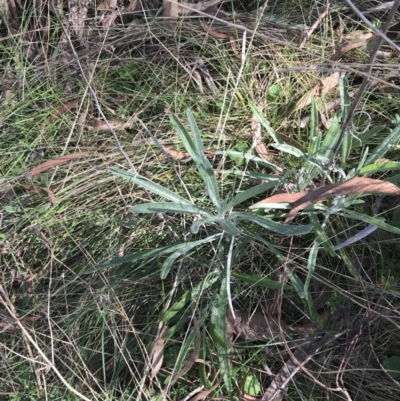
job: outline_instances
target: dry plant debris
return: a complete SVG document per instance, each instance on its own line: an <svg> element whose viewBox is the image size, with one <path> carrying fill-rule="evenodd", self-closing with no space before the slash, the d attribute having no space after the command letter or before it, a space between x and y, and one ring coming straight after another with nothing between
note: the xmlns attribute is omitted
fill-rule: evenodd
<svg viewBox="0 0 400 401"><path fill-rule="evenodd" d="M292 203L292 208L287 217L284 223L290 223L296 216L299 212L316 203L323 200L339 196L354 195L359 195L368 193L375 194L400 195L400 188L389 182L377 179L373 179L365 177L358 177L341 183L325 185L314 190L307 191L303 191L296 193L284 193L274 195L254 204L251 208L257 208L273 203Z"/></svg>

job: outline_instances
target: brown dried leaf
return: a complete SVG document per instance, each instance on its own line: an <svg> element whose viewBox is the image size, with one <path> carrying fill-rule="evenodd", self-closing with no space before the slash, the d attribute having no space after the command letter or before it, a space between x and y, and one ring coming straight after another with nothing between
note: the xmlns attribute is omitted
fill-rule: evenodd
<svg viewBox="0 0 400 401"><path fill-rule="evenodd" d="M268 150L262 140L261 129L261 124L256 114L253 114L251 125L252 136L253 142L253 146L257 153L260 158L266 161L270 162L271 160L269 156ZM257 104L257 109L261 112L263 111L264 105L262 101Z"/></svg>
<svg viewBox="0 0 400 401"><path fill-rule="evenodd" d="M165 339L167 335L168 331L168 326L164 325L155 344L154 349L153 357L152 360L152 364L151 379L152 379L157 375L160 370L162 366L163 361L164 347Z"/></svg>
<svg viewBox="0 0 400 401"><path fill-rule="evenodd" d="M47 161L33 168L29 173L29 174L32 178L33 176L48 170L51 168L58 166L68 161L82 157L90 153L91 152L78 152L80 153L71 154L63 156L50 160Z"/></svg>
<svg viewBox="0 0 400 401"><path fill-rule="evenodd" d="M201 401L205 399L207 397L214 391L219 387L222 381L222 376L220 376L217 381L209 390L205 390L199 393L194 397L189 400L191 401Z"/></svg>
<svg viewBox="0 0 400 401"><path fill-rule="evenodd" d="M90 0L81 0L78 2L71 0L68 1L69 11L69 17L70 25L73 31L82 43L85 34L87 33L85 22L87 18L88 6Z"/></svg>
<svg viewBox="0 0 400 401"><path fill-rule="evenodd" d="M190 156L188 153L178 152L163 146L164 147L162 147L165 152L170 155L173 159L180 160L190 157Z"/></svg>
<svg viewBox="0 0 400 401"><path fill-rule="evenodd" d="M126 121L116 120L108 120L108 125L106 122L102 121L96 121L91 125L86 127L91 131L109 131L110 127L114 130L118 130L127 128L131 128L133 123L134 119L131 118Z"/></svg>
<svg viewBox="0 0 400 401"><path fill-rule="evenodd" d="M33 185L22 185L24 189L35 191L41 190L47 192L49 195L51 204L54 205L55 203L55 195L53 191L51 189L39 186Z"/></svg>
<svg viewBox="0 0 400 401"><path fill-rule="evenodd" d="M197 360L200 351L201 341L201 335L200 330L196 316L193 316L193 320L192 318L195 334L195 343L193 351L191 355L184 365L180 371L173 375L171 379L170 384L174 383L176 381L181 377L188 373L189 371Z"/></svg>
<svg viewBox="0 0 400 401"><path fill-rule="evenodd" d="M332 61L336 61L340 59L345 53L353 49L361 47L366 45L373 36L372 32L359 31L355 31L345 36L345 41L334 54L331 58Z"/></svg>
<svg viewBox="0 0 400 401"><path fill-rule="evenodd" d="M117 0L104 0L98 5L97 9L100 10L106 10L115 9L117 6Z"/></svg>
<svg viewBox="0 0 400 401"><path fill-rule="evenodd" d="M295 202L310 192L308 191L300 191L302 192L294 193L282 193L273 195L265 199L254 204L253 207L256 206L265 204L278 203L293 203Z"/></svg>
<svg viewBox="0 0 400 401"><path fill-rule="evenodd" d="M301 192L292 194L277 194L263 200L255 204L256 205L285 202L294 204L286 219L284 223L288 223L292 221L300 211L322 200L339 196L368 193L394 195L400 195L400 188L389 182L381 180L364 177L358 177L342 183L325 185L314 190Z"/></svg>
<svg viewBox="0 0 400 401"><path fill-rule="evenodd" d="M335 72L320 80L318 84L314 86L311 90L304 95L296 105L291 113L292 115L296 111L300 110L307 106L311 104L312 98L318 98L318 97L326 94L338 85L340 78L340 72Z"/></svg>
<svg viewBox="0 0 400 401"><path fill-rule="evenodd" d="M52 114L48 117L43 125L44 126L46 126L47 125L57 117L58 117L67 111L70 110L78 105L78 103L79 99L75 99L70 101L58 108L54 110Z"/></svg>
<svg viewBox="0 0 400 401"><path fill-rule="evenodd" d="M176 24L177 19L179 15L180 9L178 2L178 0L163 0L163 10L162 15L165 19L163 22L164 26L165 26L170 29L174 29Z"/></svg>

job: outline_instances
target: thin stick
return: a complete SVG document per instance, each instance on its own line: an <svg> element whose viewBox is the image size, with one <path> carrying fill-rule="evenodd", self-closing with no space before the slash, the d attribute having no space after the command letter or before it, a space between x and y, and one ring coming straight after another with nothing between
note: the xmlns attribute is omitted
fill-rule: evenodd
<svg viewBox="0 0 400 401"><path fill-rule="evenodd" d="M329 2L328 2L325 9L314 23L306 33L299 47L299 48L303 48L306 43L314 31L325 17L328 13L330 5Z"/></svg>

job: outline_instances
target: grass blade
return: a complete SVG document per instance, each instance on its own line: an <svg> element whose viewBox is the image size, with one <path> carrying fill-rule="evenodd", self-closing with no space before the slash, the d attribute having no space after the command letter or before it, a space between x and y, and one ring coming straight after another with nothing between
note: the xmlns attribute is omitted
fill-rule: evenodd
<svg viewBox="0 0 400 401"><path fill-rule="evenodd" d="M379 219L356 212L353 211L343 210L342 214L347 217L355 220L362 221L368 224L376 225L377 227L394 234L400 234L400 228L398 228L386 223Z"/></svg>
<svg viewBox="0 0 400 401"><path fill-rule="evenodd" d="M271 289L276 290L281 290L283 286L284 291L285 290L289 290L293 288L292 287L288 285L283 285L279 282L260 277L256 275L251 274L247 274L235 272L231 272L231 276L239 280L258 287Z"/></svg>
<svg viewBox="0 0 400 401"><path fill-rule="evenodd" d="M186 245L186 243L181 243L176 245L167 247L148 250L142 251L132 254L117 258L101 263L92 269L90 269L83 273L88 274L105 270L106 268L120 264L135 262L141 260L147 259L151 259L165 255L173 252L177 250Z"/></svg>
<svg viewBox="0 0 400 401"><path fill-rule="evenodd" d="M390 145L397 143L400 138L400 125L399 125L393 129L390 133L390 134L385 137L382 141L380 145L373 151L371 155L367 160L365 164L368 165L375 163L377 160L381 158L386 154L390 147Z"/></svg>
<svg viewBox="0 0 400 401"><path fill-rule="evenodd" d="M114 174L126 180L134 183L149 191L173 202L178 202L186 204L191 205L191 202L184 198L169 190L164 187L153 182L147 179L134 174L127 171L115 168L110 168L110 171Z"/></svg>
<svg viewBox="0 0 400 401"><path fill-rule="evenodd" d="M305 156L303 152L295 147L287 144L272 144L271 146L280 151L284 153L286 153L299 158L304 158Z"/></svg>

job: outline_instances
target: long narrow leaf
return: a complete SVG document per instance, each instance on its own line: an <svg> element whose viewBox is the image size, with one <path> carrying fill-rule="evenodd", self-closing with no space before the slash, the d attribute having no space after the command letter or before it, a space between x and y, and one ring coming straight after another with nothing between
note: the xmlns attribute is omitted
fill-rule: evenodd
<svg viewBox="0 0 400 401"><path fill-rule="evenodd" d="M130 212L135 213L170 213L193 214L198 214L206 216L211 216L207 211L192 204L183 203L177 202L156 202L154 203L146 203L133 206L130 208Z"/></svg>
<svg viewBox="0 0 400 401"><path fill-rule="evenodd" d="M92 269L85 272L85 274L89 274L100 271L105 270L106 268L120 264L134 262L141 260L147 259L151 259L168 254L180 249L186 245L186 243L182 243L172 246L167 246L167 247L148 250L142 251L132 254L117 258L101 263Z"/></svg>
<svg viewBox="0 0 400 401"><path fill-rule="evenodd" d="M275 290L279 290L283 288L285 290L289 290L293 288L289 285L285 284L286 285L283 285L277 281L275 281L257 276L258 275L240 273L236 272L232 272L231 275L235 278L239 280L255 286L258 287L271 289Z"/></svg>
<svg viewBox="0 0 400 401"><path fill-rule="evenodd" d="M194 117L190 109L186 109L186 114L191 131L192 135L194 141L195 149L199 156L203 157L204 153L204 148L199 128L198 127Z"/></svg>
<svg viewBox="0 0 400 401"><path fill-rule="evenodd" d="M249 153L245 153L232 151L216 151L215 153L216 155L231 156L239 158L242 158L247 161L252 161L260 165L265 166L273 170L277 171L281 173L283 172L283 169L277 166Z"/></svg>
<svg viewBox="0 0 400 401"><path fill-rule="evenodd" d="M233 213L232 216L234 216L241 220L246 220L251 221L265 228L270 231L285 235L303 235L309 233L312 229L312 225L295 226L279 223L273 221L267 218L257 215L253 213Z"/></svg>
<svg viewBox="0 0 400 401"><path fill-rule="evenodd" d="M277 185L276 182L268 182L253 187L240 193L233 198L228 204L227 206L227 210L228 210L244 202L245 201L266 191L269 189L273 188Z"/></svg>
<svg viewBox="0 0 400 401"><path fill-rule="evenodd" d="M367 174L374 174L378 172L383 172L392 170L396 170L400 169L400 163L398 162L384 162L380 163L376 163L365 166L364 167L360 169L359 173L362 175Z"/></svg>
<svg viewBox="0 0 400 401"><path fill-rule="evenodd" d="M346 119L350 109L350 98L348 92L348 81L346 77L340 77L339 88L341 102L342 116L342 124ZM341 166L343 169L347 164L349 155L351 150L353 138L349 130L347 130L344 137L341 148L342 149Z"/></svg>
<svg viewBox="0 0 400 401"><path fill-rule="evenodd" d="M262 114L261 112L254 103L250 102L249 104L252 110L252 111L263 126L265 128L276 144L283 144L284 142L276 132L274 131L269 122Z"/></svg>
<svg viewBox="0 0 400 401"><path fill-rule="evenodd" d="M166 259L162 266L161 273L161 279L165 279L167 276L173 263L174 263L177 258L188 253L191 250L206 243L212 242L217 239L220 238L222 234L216 234L212 236L205 239L200 240L186 243L172 254Z"/></svg>
<svg viewBox="0 0 400 401"><path fill-rule="evenodd" d="M385 137L377 148L373 151L371 155L367 160L365 164L368 165L375 163L377 160L381 158L386 154L390 147L390 145L397 143L400 138L400 125L399 125L393 129L390 134Z"/></svg>
<svg viewBox="0 0 400 401"><path fill-rule="evenodd" d="M171 124L179 136L186 150L197 165L199 163L198 154L196 151L196 147L192 137L190 135L186 129L175 115L171 115L170 118Z"/></svg>
<svg viewBox="0 0 400 401"><path fill-rule="evenodd" d="M226 341L226 307L228 302L227 291L226 293L227 286L226 277L224 277L221 282L220 292L216 304L212 309L211 318L212 329L211 333L216 345L219 362L219 366L220 370L223 374L224 381L227 392L232 391L231 374L231 368L228 356L228 349Z"/></svg>
<svg viewBox="0 0 400 401"><path fill-rule="evenodd" d="M311 249L309 254L307 268L308 270L306 279L304 285L304 290L305 298L308 304L309 312L311 316L320 326L324 326L323 322L315 307L309 288L313 274L314 274L316 261L318 256L319 246L320 245L318 240L316 240L313 245Z"/></svg>
<svg viewBox="0 0 400 401"><path fill-rule="evenodd" d="M162 320L165 324L169 325L169 323L176 314L181 313L183 309L188 303L192 301L194 302L198 300L198 298L202 291L204 291L212 286L220 277L220 273L218 268L217 268L209 274L202 280L192 288L184 293L179 300L172 305L170 307L163 315Z"/></svg>
<svg viewBox="0 0 400 401"><path fill-rule="evenodd" d="M296 157L301 158L305 157L304 153L299 149L296 148L296 147L286 144L272 144L271 146L280 151L284 153L286 153L292 155Z"/></svg>
<svg viewBox="0 0 400 401"><path fill-rule="evenodd" d="M319 242L324 248L331 256L336 256L333 244L332 243L326 234L326 233L317 217L314 212L309 212L308 215L310 219L310 221L313 226L314 232Z"/></svg>
<svg viewBox="0 0 400 401"><path fill-rule="evenodd" d="M400 234L400 228L398 228L389 224L388 224L377 218L371 217L357 212L345 210L343 210L342 214L349 218L356 220L362 221L369 224L376 225L377 227L389 232L396 234Z"/></svg>
<svg viewBox="0 0 400 401"><path fill-rule="evenodd" d="M204 154L204 149L200 133L194 118L190 110L187 110L187 117L192 133L192 137L187 130L179 121L176 116L172 115L171 118L171 122L183 143L187 151L193 159L197 166L204 182L209 196L216 208L218 208L220 204L218 184L215 177L211 164Z"/></svg>
<svg viewBox="0 0 400 401"><path fill-rule="evenodd" d="M114 174L128 181L135 183L143 188L148 190L173 202L179 202L191 205L190 201L182 197L160 185L157 184L147 179L131 173L127 171L115 168L110 168L110 171Z"/></svg>

